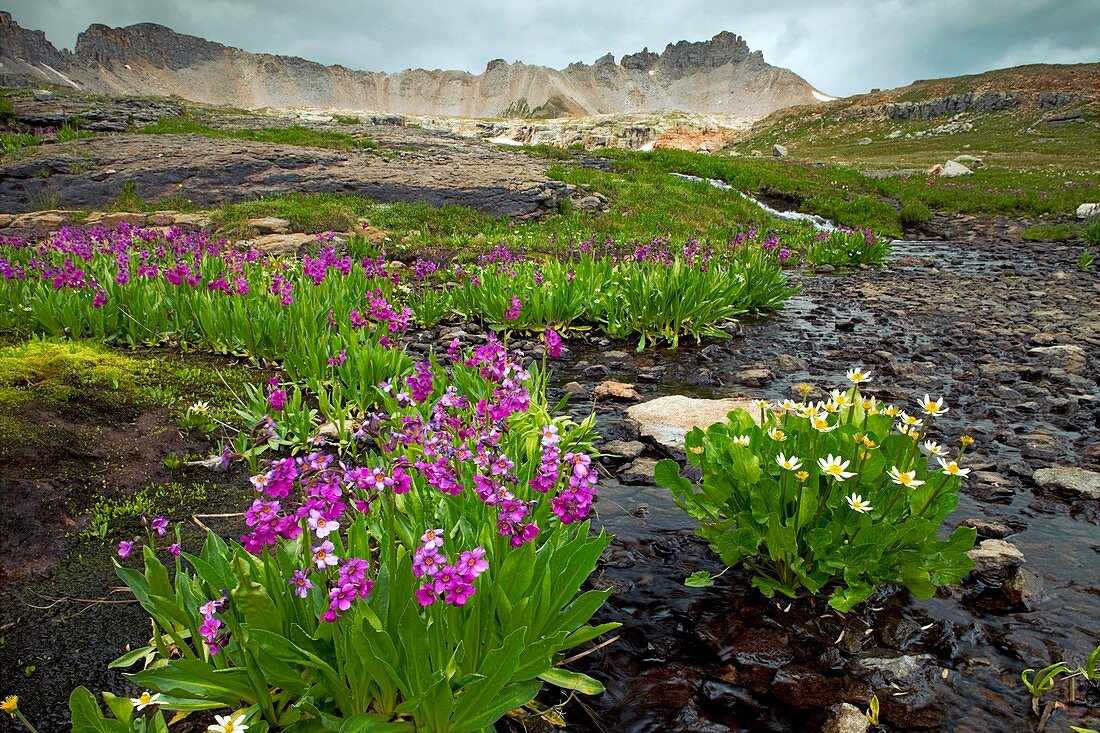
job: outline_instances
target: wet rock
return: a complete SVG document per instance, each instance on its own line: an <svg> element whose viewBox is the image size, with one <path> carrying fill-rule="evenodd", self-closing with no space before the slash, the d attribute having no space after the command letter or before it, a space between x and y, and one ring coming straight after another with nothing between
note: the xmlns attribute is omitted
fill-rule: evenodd
<svg viewBox="0 0 1100 733"><path fill-rule="evenodd" d="M1037 575L1023 568L1018 568L1014 574L1002 584L1001 591L1007 600L1014 605L1028 611L1034 610L1050 596L1045 592L1043 580Z"/></svg>
<svg viewBox="0 0 1100 733"><path fill-rule="evenodd" d="M835 272L836 268L832 265L826 264L816 266L814 269L814 272L820 274L831 274Z"/></svg>
<svg viewBox="0 0 1100 733"><path fill-rule="evenodd" d="M629 460L639 457L642 453L644 449L644 445L638 441L634 441L612 440L600 446L601 452L613 456Z"/></svg>
<svg viewBox="0 0 1100 733"><path fill-rule="evenodd" d="M649 725L659 724L658 730L669 725L694 698L702 683L702 676L697 668L668 664L649 669L634 677L626 693L625 698L628 704L624 717L631 719L646 718Z"/></svg>
<svg viewBox="0 0 1100 733"><path fill-rule="evenodd" d="M1033 479L1040 488L1049 490L1053 492L1091 500L1100 500L1100 473L1075 467L1063 466L1054 466L1036 470L1033 475Z"/></svg>
<svg viewBox="0 0 1100 733"><path fill-rule="evenodd" d="M986 539L1003 539L1015 533L1017 531L1008 525L1002 522L977 518L969 518L961 521L960 526L972 528L976 530L979 538Z"/></svg>
<svg viewBox="0 0 1100 733"><path fill-rule="evenodd" d="M966 553L975 564L974 571L986 582L999 584L1008 578L1024 561L1024 554L1019 548L1008 542L998 539L989 539L981 541L973 550Z"/></svg>
<svg viewBox="0 0 1100 733"><path fill-rule="evenodd" d="M733 376L736 383L745 385L751 387L762 387L772 378L772 374L768 369L758 368L748 369L738 372Z"/></svg>
<svg viewBox="0 0 1100 733"><path fill-rule="evenodd" d="M725 725L708 719L695 701L689 701L676 718L668 727L668 731L678 733L729 733L732 729Z"/></svg>
<svg viewBox="0 0 1100 733"><path fill-rule="evenodd" d="M639 424L641 435L650 438L660 445L670 450L684 451L684 439L688 431L695 427L705 428L717 422L724 422L728 413L736 409L746 409L758 422L761 417L759 408L750 400L740 399L700 399L677 395L669 395L635 405L627 409L627 415Z"/></svg>
<svg viewBox="0 0 1100 733"><path fill-rule="evenodd" d="M613 380L607 380L596 386L593 393L597 399L609 399L623 401L636 401L642 399L642 395L635 389L633 384L620 382Z"/></svg>
<svg viewBox="0 0 1100 733"><path fill-rule="evenodd" d="M617 475L621 483L632 486L641 485L652 485L654 482L654 471L657 464L657 460L650 458L638 458L624 468L619 470Z"/></svg>
<svg viewBox="0 0 1100 733"><path fill-rule="evenodd" d="M562 389L565 392L572 395L578 395L584 393L585 388L580 382L572 381L564 385Z"/></svg>
<svg viewBox="0 0 1100 733"><path fill-rule="evenodd" d="M894 658L874 657L855 661L851 668L853 676L865 680L872 692L883 690L885 694L879 694L881 720L901 730L908 730L938 727L947 711L937 696L942 684L940 669L934 657L924 654L899 656Z"/></svg>
<svg viewBox="0 0 1100 733"><path fill-rule="evenodd" d="M1031 348L1028 353L1036 357L1049 366L1062 369L1072 374L1080 374L1085 369L1087 362L1085 349L1077 345L1059 344L1060 345L1044 346Z"/></svg>
<svg viewBox="0 0 1100 733"><path fill-rule="evenodd" d="M791 665L778 670L771 684L771 694L793 708L801 710L823 709L837 699L839 684L837 680L827 677L818 671L808 667Z"/></svg>
<svg viewBox="0 0 1100 733"><path fill-rule="evenodd" d="M841 703L829 709L827 718L821 729L821 733L866 733L870 724L865 714L853 705L846 703Z"/></svg>

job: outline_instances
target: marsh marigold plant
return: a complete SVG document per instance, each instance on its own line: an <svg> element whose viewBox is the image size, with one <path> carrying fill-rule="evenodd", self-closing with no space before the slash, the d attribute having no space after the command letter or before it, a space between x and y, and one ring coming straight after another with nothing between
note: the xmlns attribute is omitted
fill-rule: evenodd
<svg viewBox="0 0 1100 733"><path fill-rule="evenodd" d="M937 539L942 522L958 505L958 491L969 470L961 466L970 440L964 437L954 452L929 439L935 419L950 409L943 401L924 394L911 412L879 402L859 389L872 378L859 368L848 372L849 385L819 402L760 403L760 424L745 410L731 411L727 422L693 430L686 436L687 460L702 469L702 482L698 486L682 476L675 461L662 461L655 472L659 483L672 491L679 506L701 523L697 531L728 565L746 567L753 573L752 584L767 596L828 595L830 605L843 612L866 600L881 584L902 584L920 599L932 597L936 587L959 582L974 565L965 553L974 546L975 530L959 527L945 540ZM707 584L709 579L696 575L693 584Z"/></svg>

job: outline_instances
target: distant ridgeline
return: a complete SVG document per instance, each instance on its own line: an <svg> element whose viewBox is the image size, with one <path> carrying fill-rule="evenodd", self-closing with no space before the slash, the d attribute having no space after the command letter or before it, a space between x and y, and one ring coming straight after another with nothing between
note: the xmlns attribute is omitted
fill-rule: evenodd
<svg viewBox="0 0 1100 733"><path fill-rule="evenodd" d="M561 70L493 59L482 73L415 69L391 74L352 70L342 66L328 66L294 57L252 53L147 23L117 29L94 23L78 37L74 52L56 49L41 32L21 28L7 12L0 11L0 86L59 86L99 94L177 96L196 102L251 108L304 106L473 117L523 117L548 118L649 110L678 110L761 118L781 108L829 99L792 71L767 64L759 51L751 51L741 37L724 31L708 41L670 43L661 54L644 50L624 57L617 63L610 53L591 64L574 63Z"/></svg>

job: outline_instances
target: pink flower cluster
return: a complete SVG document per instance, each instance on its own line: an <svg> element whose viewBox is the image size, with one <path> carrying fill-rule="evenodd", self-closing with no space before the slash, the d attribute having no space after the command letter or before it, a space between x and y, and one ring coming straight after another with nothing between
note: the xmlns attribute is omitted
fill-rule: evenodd
<svg viewBox="0 0 1100 733"><path fill-rule="evenodd" d="M571 452L564 455L564 464L571 467L567 487L551 500L552 510L565 525L579 521L587 517L595 494L598 476L592 465L592 457L584 453Z"/></svg>
<svg viewBox="0 0 1100 733"><path fill-rule="evenodd" d="M206 602L200 606L199 611L203 618L203 622L200 626L199 632L205 643L209 654L216 655L224 648L228 640L227 634L222 634L221 630L224 624L215 614L222 610L227 598L223 597Z"/></svg>
<svg viewBox="0 0 1100 733"><path fill-rule="evenodd" d="M416 593L417 599L421 606L431 606L440 597L451 606L463 606L475 592L474 582L489 566L484 549L480 547L461 553L457 562L450 565L447 556L442 553L445 536L442 529L427 530L421 538L421 543L414 554L412 572L423 583Z"/></svg>

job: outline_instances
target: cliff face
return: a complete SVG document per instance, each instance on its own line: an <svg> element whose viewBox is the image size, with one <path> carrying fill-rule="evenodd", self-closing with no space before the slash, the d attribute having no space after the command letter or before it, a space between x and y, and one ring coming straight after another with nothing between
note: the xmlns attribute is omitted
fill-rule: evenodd
<svg viewBox="0 0 1100 733"><path fill-rule="evenodd" d="M146 23L116 29L95 23L79 36L73 53L57 51L40 32L22 30L7 13L0 13L0 76L3 80L18 77L29 83L48 82L106 94L175 95L198 102L249 108L305 106L474 117L525 117L542 118L650 110L681 110L759 118L783 107L816 102L811 85L791 71L769 65L738 36L724 31L708 41L670 43L660 55L647 49L616 61L609 53L592 64L575 63L562 70L494 59L480 75L461 71L409 70L392 74L356 71L340 66L327 66L295 57L251 53Z"/></svg>

